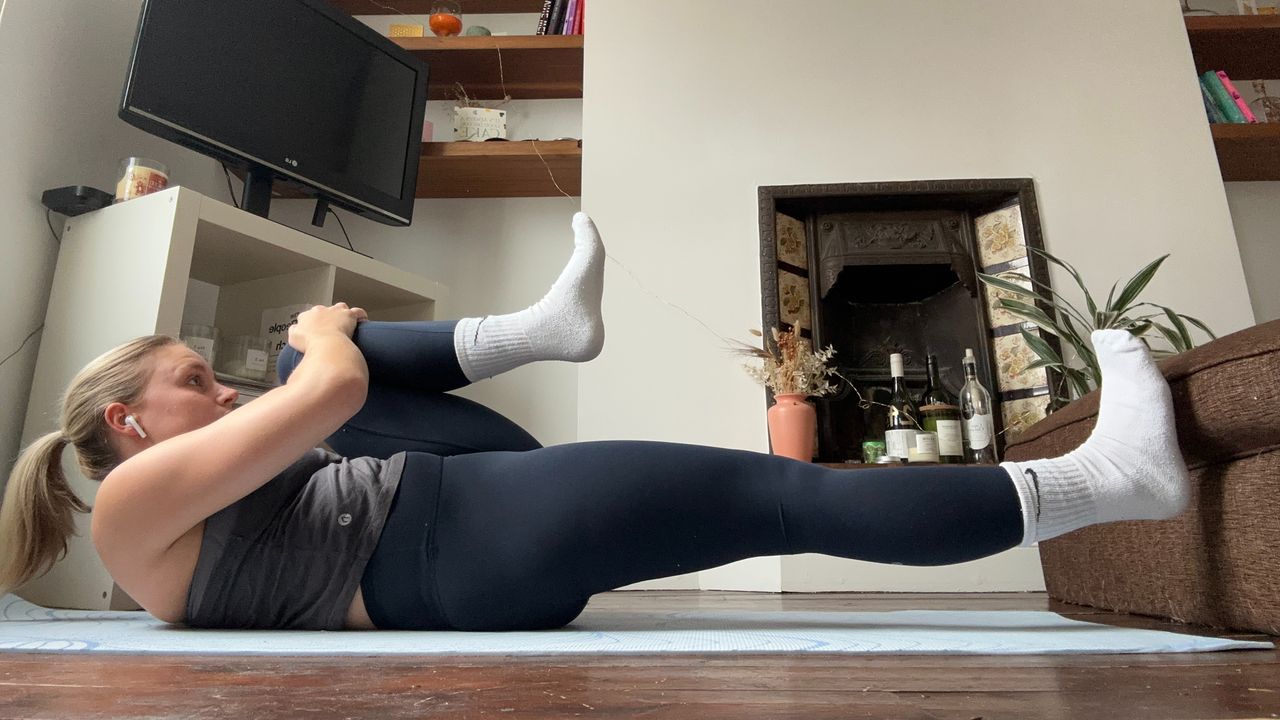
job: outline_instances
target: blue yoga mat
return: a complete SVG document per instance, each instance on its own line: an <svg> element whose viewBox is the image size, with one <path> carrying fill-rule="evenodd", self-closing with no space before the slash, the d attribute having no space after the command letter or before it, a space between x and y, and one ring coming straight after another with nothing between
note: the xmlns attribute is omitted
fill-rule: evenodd
<svg viewBox="0 0 1280 720"><path fill-rule="evenodd" d="M289 655L487 655L719 653L952 654L1084 654L1199 652L1241 649L1273 649L1272 643L1211 638L1159 631L1121 628L1072 620L1050 612L1024 611L766 612L748 611L642 612L589 609L567 628L549 631L490 633L369 631L285 631L201 630L166 624L143 612L57 610L39 607L9 594L0 599L0 652L70 652Z"/></svg>

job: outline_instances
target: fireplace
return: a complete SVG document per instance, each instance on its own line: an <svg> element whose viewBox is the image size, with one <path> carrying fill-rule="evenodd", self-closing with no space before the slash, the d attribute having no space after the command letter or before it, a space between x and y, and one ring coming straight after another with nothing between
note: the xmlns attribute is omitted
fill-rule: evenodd
<svg viewBox="0 0 1280 720"><path fill-rule="evenodd" d="M838 370L845 380L839 394L818 400L818 462L860 462L862 439L883 436L882 409L890 390L889 354L903 353L908 387L916 396L925 388L927 355L937 355L944 387L955 396L964 382L961 361L966 348L974 349L980 378L995 400L998 452L1012 435L1045 415L1054 378L1045 369L1026 369L1036 359L1022 336L1023 330L1039 335L1039 331L994 306L999 295L979 282L977 273L1018 272L1047 285L1050 280L1043 259L1026 249L1042 247L1033 183L1027 179L1009 179L761 187L760 196L762 311L764 327L796 327L818 347L834 346Z"/></svg>

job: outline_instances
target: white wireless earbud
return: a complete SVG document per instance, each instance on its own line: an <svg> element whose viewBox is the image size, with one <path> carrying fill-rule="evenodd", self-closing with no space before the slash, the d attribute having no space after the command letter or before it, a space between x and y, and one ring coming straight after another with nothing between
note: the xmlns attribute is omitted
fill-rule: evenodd
<svg viewBox="0 0 1280 720"><path fill-rule="evenodd" d="M147 435L133 415L126 415L124 419L124 423L135 430L141 438L147 438Z"/></svg>

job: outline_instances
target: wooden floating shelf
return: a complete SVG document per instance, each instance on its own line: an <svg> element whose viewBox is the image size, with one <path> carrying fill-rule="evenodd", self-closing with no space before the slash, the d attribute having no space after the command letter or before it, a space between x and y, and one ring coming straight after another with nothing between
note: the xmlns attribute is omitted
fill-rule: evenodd
<svg viewBox="0 0 1280 720"><path fill-rule="evenodd" d="M391 14L424 15L430 13L433 5L433 0L375 0L330 0L331 4L338 9L353 15L386 15ZM542 0L461 0L460 7L462 14L531 13L541 13Z"/></svg>
<svg viewBox="0 0 1280 720"><path fill-rule="evenodd" d="M1280 79L1280 16L1191 16L1185 18L1195 66L1198 73L1214 70L1223 70L1236 82L1254 79Z"/></svg>
<svg viewBox="0 0 1280 720"><path fill-rule="evenodd" d="M1238 86L1254 79L1280 79L1280 16L1237 16L1191 16L1184 18L1197 74L1218 69L1226 72ZM1280 123L1238 124L1219 123L1210 125L1223 181L1228 182L1253 181L1280 181Z"/></svg>
<svg viewBox="0 0 1280 720"><path fill-rule="evenodd" d="M430 65L428 100L455 100L455 83L461 83L469 97L480 99L502 99L505 93L516 99L582 98L583 36L537 35L531 36L476 36L391 38L399 45Z"/></svg>
<svg viewBox="0 0 1280 720"><path fill-rule="evenodd" d="M563 192L574 197L581 195L581 140L534 141L438 142L425 143L419 166L418 198L559 197Z"/></svg>
<svg viewBox="0 0 1280 720"><path fill-rule="evenodd" d="M1223 181L1280 181L1280 123L1238 124L1223 124L1210 125L1219 161Z"/></svg>

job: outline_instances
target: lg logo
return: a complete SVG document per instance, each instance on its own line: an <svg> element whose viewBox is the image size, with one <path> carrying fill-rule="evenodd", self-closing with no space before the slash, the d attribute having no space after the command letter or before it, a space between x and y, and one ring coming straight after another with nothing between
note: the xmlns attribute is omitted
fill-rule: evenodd
<svg viewBox="0 0 1280 720"><path fill-rule="evenodd" d="M285 163L290 165L294 167L298 166L298 160L286 157L284 160Z"/></svg>

